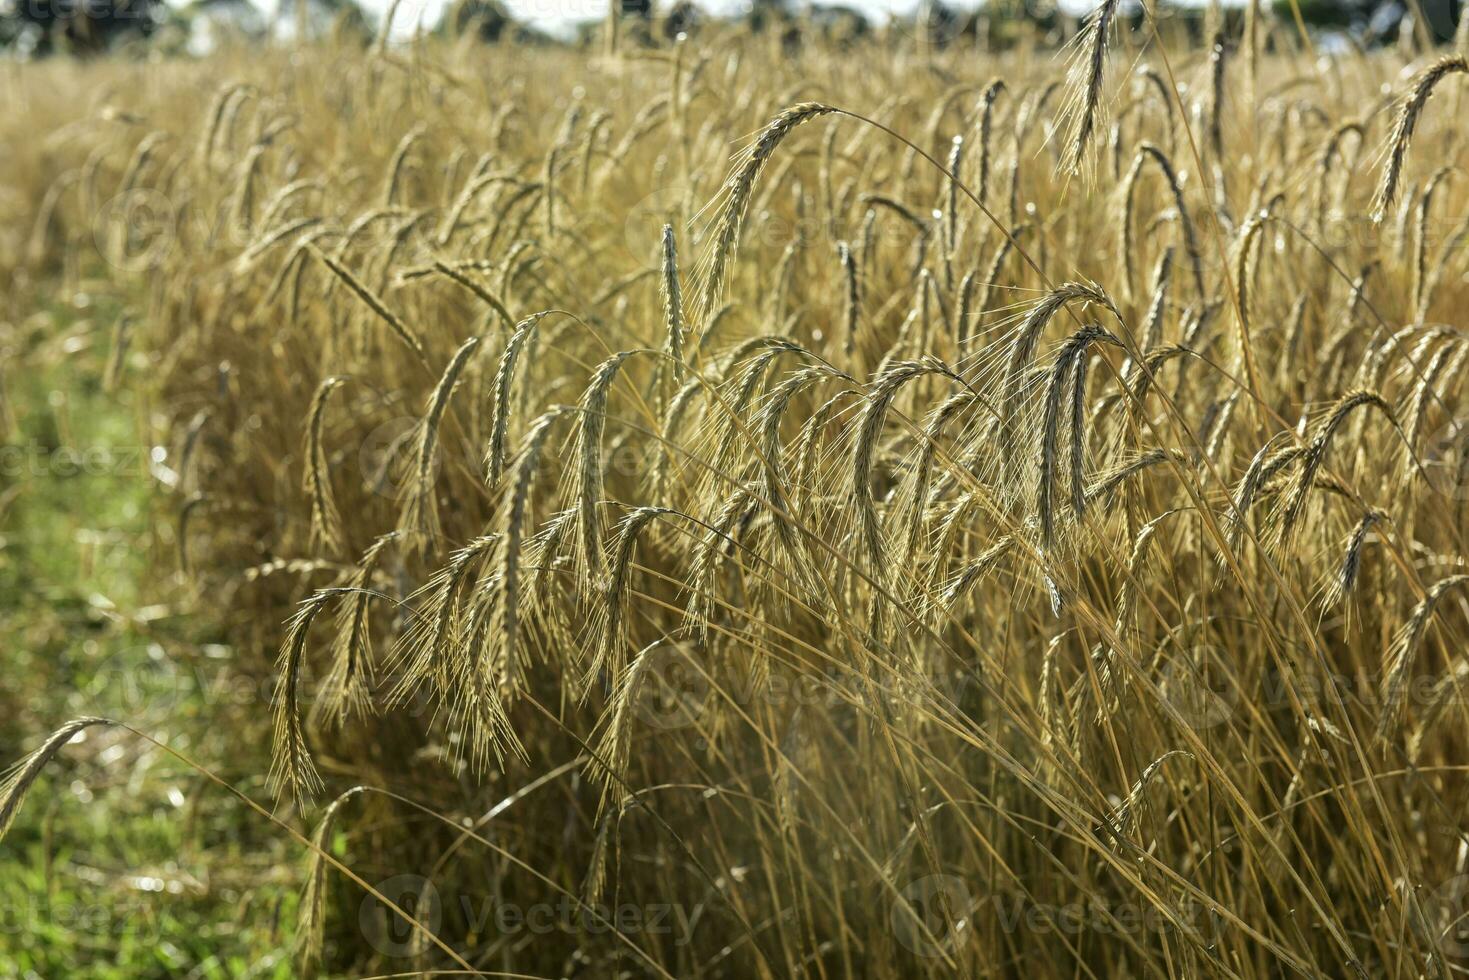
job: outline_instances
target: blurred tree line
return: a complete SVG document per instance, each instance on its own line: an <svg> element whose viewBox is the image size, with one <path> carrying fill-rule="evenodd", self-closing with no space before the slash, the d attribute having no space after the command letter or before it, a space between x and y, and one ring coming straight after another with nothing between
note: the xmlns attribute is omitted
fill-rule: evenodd
<svg viewBox="0 0 1469 980"><path fill-rule="evenodd" d="M368 41L374 30L372 19L355 0L277 0L274 10L241 0L0 0L0 49L31 57L60 51L86 55L149 38L151 46L201 53L226 35L251 40L302 33ZM960 0L923 0L908 20L910 32L938 44L975 40L1002 47L1025 29L1038 29L1061 40L1075 30L1077 18L1064 15L1053 0L989 0L976 9ZM1315 30L1346 32L1368 45L1393 40L1405 29L1417 32L1419 38L1441 42L1453 39L1464 0L1295 0L1304 23ZM813 0L753 0L743 17L752 29L778 31L784 43L797 46L813 34L841 44L885 28L855 7ZM471 37L486 42L551 43L553 39L514 19L499 0L452 0L434 30L453 37ZM653 43L695 30L708 15L687 0L610 0L618 6L620 31L629 43ZM1175 4L1161 8L1193 36L1202 36L1206 7ZM1294 22L1291 0L1267 0L1278 19ZM579 43L590 44L604 25L600 22L583 25L575 34ZM1234 21L1242 12L1231 7L1225 16Z"/></svg>

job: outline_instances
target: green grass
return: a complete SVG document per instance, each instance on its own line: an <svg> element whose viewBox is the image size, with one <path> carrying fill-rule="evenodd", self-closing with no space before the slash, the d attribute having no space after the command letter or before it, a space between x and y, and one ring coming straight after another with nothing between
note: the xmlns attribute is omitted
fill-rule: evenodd
<svg viewBox="0 0 1469 980"><path fill-rule="evenodd" d="M0 458L0 620L7 628L6 682L0 686L0 767L18 758L56 725L79 714L102 714L146 730L258 798L264 798L257 774L265 770L264 740L233 727L258 709L227 671L232 651L204 626L181 613L170 535L173 519L152 475L136 384L108 394L101 383L116 307L88 305L85 309L53 309L44 320L30 321L4 367L4 382L15 421ZM64 751L31 793L14 829L0 845L0 973L7 977L290 977L289 952L301 861L276 830L193 770L127 734L95 736Z"/></svg>

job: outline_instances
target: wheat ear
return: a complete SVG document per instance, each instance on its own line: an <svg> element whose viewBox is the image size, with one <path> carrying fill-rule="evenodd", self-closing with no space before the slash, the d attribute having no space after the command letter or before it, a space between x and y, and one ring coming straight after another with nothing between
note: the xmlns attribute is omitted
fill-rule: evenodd
<svg viewBox="0 0 1469 980"><path fill-rule="evenodd" d="M370 309L389 326L391 331L415 356L422 364L427 362L422 341L407 325L404 321L389 309L380 298L338 260L313 247L310 251Z"/></svg>
<svg viewBox="0 0 1469 980"><path fill-rule="evenodd" d="M0 840L8 832L27 793L46 766L60 751L83 731L94 726L114 726L115 722L99 717L81 717L68 722L56 730L34 751L13 765L0 783Z"/></svg>
<svg viewBox="0 0 1469 980"><path fill-rule="evenodd" d="M397 531L378 536L364 552L344 584L345 600L338 607L334 634L330 652L331 665L323 682L321 704L324 719L338 725L354 715L365 715L370 707L369 692L373 670L373 649L368 612L373 595L370 585L388 545L398 537Z"/></svg>
<svg viewBox="0 0 1469 980"><path fill-rule="evenodd" d="M604 480L602 445L610 387L627 358L640 351L626 350L615 354L598 365L579 403L581 415L576 441L576 468L572 478L578 547L580 558L577 566L578 586L585 596L595 594L603 589L604 558L602 553L600 508L602 504Z"/></svg>
<svg viewBox="0 0 1469 980"><path fill-rule="evenodd" d="M422 550L439 537L438 503L433 468L439 441L439 432L446 409L462 372L481 342L479 337L470 337L457 349L428 400L425 414L416 429L411 471L404 480L398 529Z"/></svg>
<svg viewBox="0 0 1469 980"><path fill-rule="evenodd" d="M301 603L287 625L287 632L277 662L278 687L274 700L274 717L275 723L274 754L268 782L277 797L289 789L303 805L321 792L324 787L307 747L300 705L301 674L307 638L314 620L336 594L335 590L318 590Z"/></svg>
<svg viewBox="0 0 1469 980"><path fill-rule="evenodd" d="M1469 61L1463 53L1443 56L1417 75L1406 98L1402 100L1395 123L1384 150L1385 166L1371 206L1373 219L1380 223L1396 201L1404 164L1411 140L1422 113L1436 86L1445 78L1454 74L1469 74Z"/></svg>
<svg viewBox="0 0 1469 980"><path fill-rule="evenodd" d="M1292 534L1304 510L1307 496L1324 461L1327 449L1334 435L1349 415L1360 407L1373 407L1383 414L1394 427L1398 427L1396 416L1389 404L1376 392L1364 389L1347 393L1339 399L1325 418L1305 450L1300 471L1290 495L1285 504L1279 529L1281 542L1287 541Z"/></svg>
<svg viewBox="0 0 1469 980"><path fill-rule="evenodd" d="M737 248L740 229L760 173L781 142L795 129L811 119L834 112L835 108L808 101L788 107L771 120L742 154L722 188L723 205L716 219L716 229L702 278L703 286L699 312L701 318L707 318L719 303Z"/></svg>
<svg viewBox="0 0 1469 980"><path fill-rule="evenodd" d="M321 961L326 919L326 872L329 867L324 855L330 853L336 817L343 804L356 795L365 791L366 787L358 786L350 789L339 796L326 808L312 834L306 879L299 906L295 945L298 965L303 976L314 976Z"/></svg>
<svg viewBox="0 0 1469 980"><path fill-rule="evenodd" d="M486 481L491 486L497 485L504 472L505 462L505 446L510 413L510 402L517 361L535 329L549 311L544 311L529 315L517 324L503 352L495 375L492 405L491 433L485 459Z"/></svg>
<svg viewBox="0 0 1469 980"><path fill-rule="evenodd" d="M346 382L345 376L332 376L323 380L314 393L308 412L308 420L304 451L306 467L304 478L304 489L310 501L310 540L313 545L320 545L332 554L339 554L345 544L341 517L334 500L322 434L326 405L331 392Z"/></svg>
<svg viewBox="0 0 1469 980"><path fill-rule="evenodd" d="M1385 665L1382 692L1383 705L1377 728L1377 736L1385 741L1396 728L1401 715L1411 669L1419 646L1438 601L1451 589L1469 583L1469 575L1460 574L1447 577L1430 586L1424 598L1413 609L1407 621L1396 634Z"/></svg>
<svg viewBox="0 0 1469 980"><path fill-rule="evenodd" d="M1355 526L1348 538L1343 560L1329 587L1323 603L1328 608L1334 607L1350 595L1357 581L1361 567L1362 555L1369 533L1377 526L1387 521L1388 517L1383 511L1369 510Z"/></svg>
<svg viewBox="0 0 1469 980"><path fill-rule="evenodd" d="M569 411L563 407L556 407L536 418L529 427L511 485L509 505L504 510L505 517L499 541L498 574L502 598L496 610L495 632L501 644L500 661L503 675L498 679L502 698L508 700L518 691L525 660L520 644L520 580L522 543L525 533L530 497L543 449L552 423Z"/></svg>
<svg viewBox="0 0 1469 980"><path fill-rule="evenodd" d="M662 233L662 294L665 318L665 351L668 355L673 368L673 376L676 383L683 384L686 369L683 358L684 342L683 305L677 258L676 244L672 225L665 224Z"/></svg>
<svg viewBox="0 0 1469 980"><path fill-rule="evenodd" d="M1109 31L1120 0L1102 0L1089 16L1084 29L1076 36L1077 54L1068 72L1066 84L1068 89L1063 116L1069 119L1067 144L1063 158L1063 167L1071 173L1079 173L1103 112L1102 97L1103 80Z"/></svg>
<svg viewBox="0 0 1469 980"><path fill-rule="evenodd" d="M1003 403L1001 433L1001 451L1008 460L1012 458L1013 442L1025 389L1024 377L1038 344L1041 333L1055 315L1069 302L1079 300L1094 303L1108 309L1120 322L1121 316L1112 300L1100 286L1094 283L1066 282L1052 290L1035 304L1015 331L1008 350L1003 385Z"/></svg>

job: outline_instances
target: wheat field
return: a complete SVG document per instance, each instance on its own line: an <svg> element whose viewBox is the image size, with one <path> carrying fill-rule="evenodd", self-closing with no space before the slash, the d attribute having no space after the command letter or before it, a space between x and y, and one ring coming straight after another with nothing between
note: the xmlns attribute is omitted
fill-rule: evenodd
<svg viewBox="0 0 1469 980"><path fill-rule="evenodd" d="M995 50L892 31L856 40L715 26L668 43L525 48L439 39L222 49L210 58L6 64L0 242L11 326L76 289L110 290L124 310L99 330L110 387L146 392L161 459L158 581L176 580L234 645L229 669L269 694L217 716L269 783L238 790L289 849L300 894L284 935L296 975L662 976L1455 977L1469 968L1469 717L1466 370L1469 269L1463 53L1418 47L1318 50L1288 17L1214 21L1205 44L1109 1L1061 49L1038 35ZM0 833L97 729L169 746L125 717L81 717L38 733L0 792Z"/></svg>

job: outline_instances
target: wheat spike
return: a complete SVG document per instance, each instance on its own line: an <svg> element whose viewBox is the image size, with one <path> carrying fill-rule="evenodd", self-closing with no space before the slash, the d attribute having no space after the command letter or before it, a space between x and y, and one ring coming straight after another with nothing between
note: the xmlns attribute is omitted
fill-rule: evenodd
<svg viewBox="0 0 1469 980"><path fill-rule="evenodd" d="M1400 103L1396 120L1383 152L1385 161L1381 177L1371 205L1374 221L1381 222L1396 201L1404 164L1411 141L1422 113L1436 86L1445 78L1454 74L1469 74L1469 62L1463 54L1444 55L1416 76L1408 94Z"/></svg>
<svg viewBox="0 0 1469 980"><path fill-rule="evenodd" d="M0 840L8 832L26 795L47 764L67 745L85 730L99 725L111 727L118 723L99 717L81 717L68 722L56 730L34 751L13 765L0 783Z"/></svg>

